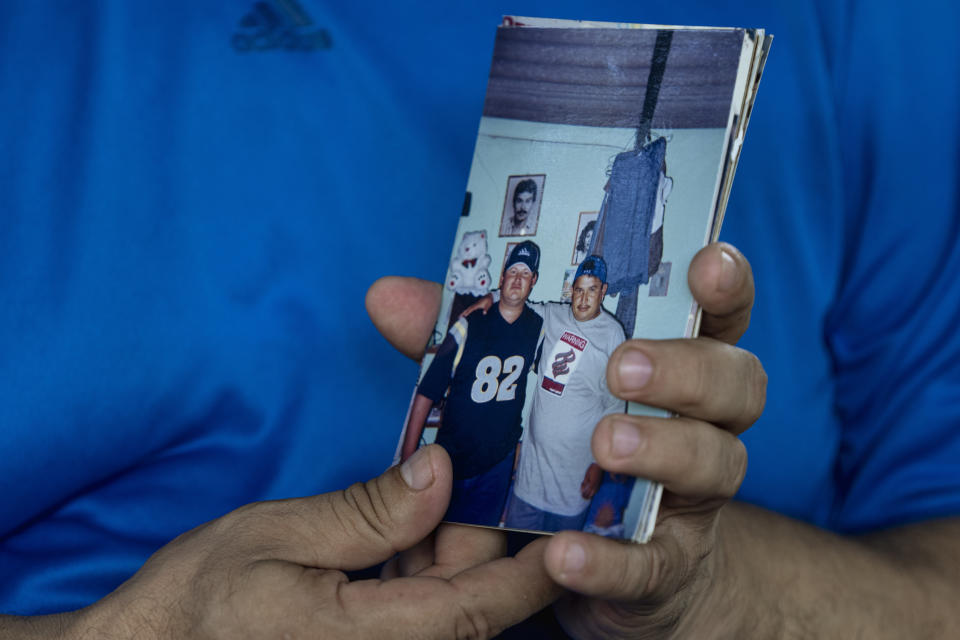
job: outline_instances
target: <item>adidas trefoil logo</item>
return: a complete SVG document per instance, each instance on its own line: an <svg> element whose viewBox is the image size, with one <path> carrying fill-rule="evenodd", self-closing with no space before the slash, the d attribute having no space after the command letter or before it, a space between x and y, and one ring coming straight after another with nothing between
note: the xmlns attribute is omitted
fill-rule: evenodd
<svg viewBox="0 0 960 640"><path fill-rule="evenodd" d="M280 50L307 52L330 49L333 43L327 29L311 29L313 22L297 0L271 0L255 2L251 11L240 20L237 32L232 36L231 44L235 50L242 53L259 51Z"/></svg>

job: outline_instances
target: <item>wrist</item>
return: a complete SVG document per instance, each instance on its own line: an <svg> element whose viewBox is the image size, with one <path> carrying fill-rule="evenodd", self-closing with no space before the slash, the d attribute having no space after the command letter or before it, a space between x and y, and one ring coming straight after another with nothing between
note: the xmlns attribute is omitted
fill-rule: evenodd
<svg viewBox="0 0 960 640"><path fill-rule="evenodd" d="M728 638L783 637L782 617L775 603L768 600L771 584L764 582L762 576L749 574L753 562L745 561L751 554L750 545L743 543L751 539L738 520L739 505L732 503L720 509L713 523L713 545L704 558L689 590L688 603L674 634L673 638Z"/></svg>
<svg viewBox="0 0 960 640"><path fill-rule="evenodd" d="M31 616L14 616L0 615L0 638L15 638L19 640L72 640L81 638L75 632L75 622L77 618L77 612Z"/></svg>

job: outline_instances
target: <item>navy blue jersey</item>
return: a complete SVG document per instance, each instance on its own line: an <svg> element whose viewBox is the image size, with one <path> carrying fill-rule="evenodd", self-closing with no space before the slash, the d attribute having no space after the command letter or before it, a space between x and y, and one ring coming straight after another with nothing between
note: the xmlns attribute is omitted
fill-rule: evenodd
<svg viewBox="0 0 960 640"><path fill-rule="evenodd" d="M437 441L451 456L455 478L469 478L484 472L502 460L515 446L521 434L521 414L525 399L526 379L541 335L542 319L527 307L513 323L506 322L496 308L486 314L476 313L461 319L452 327L418 387L419 393L435 401L441 399L446 389L450 388Z"/></svg>

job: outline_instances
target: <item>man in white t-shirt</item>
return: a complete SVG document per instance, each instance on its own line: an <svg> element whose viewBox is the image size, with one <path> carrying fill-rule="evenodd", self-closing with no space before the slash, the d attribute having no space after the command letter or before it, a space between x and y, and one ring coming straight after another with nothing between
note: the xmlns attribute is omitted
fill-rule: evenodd
<svg viewBox="0 0 960 640"><path fill-rule="evenodd" d="M624 411L624 403L609 392L606 383L606 364L611 354L624 340L624 331L614 316L604 311L602 303L607 290L605 261L600 256L588 256L578 267L573 286L572 303L527 303L544 318L544 341L528 428L524 435L516 478L506 511L506 527L544 531L582 528L589 505L600 484L602 472L593 459L590 444L593 426L605 415Z"/></svg>

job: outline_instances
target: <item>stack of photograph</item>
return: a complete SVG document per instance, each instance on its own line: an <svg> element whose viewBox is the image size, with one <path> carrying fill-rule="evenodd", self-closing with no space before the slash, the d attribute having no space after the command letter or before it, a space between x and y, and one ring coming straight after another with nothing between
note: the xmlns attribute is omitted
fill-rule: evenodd
<svg viewBox="0 0 960 640"><path fill-rule="evenodd" d="M667 417L666 411L616 399L606 386L606 364L613 350L630 338L668 339L696 336L700 313L687 285L687 268L696 251L716 238L771 38L761 30L670 27L506 17L497 32L487 91L462 212L447 271L440 314L425 352L394 462L408 458L418 447L436 442L446 449L452 460L455 482L446 521L543 533L572 529L644 542L652 535L662 488L656 483L603 471L593 460L589 441L600 418L618 412Z"/></svg>

